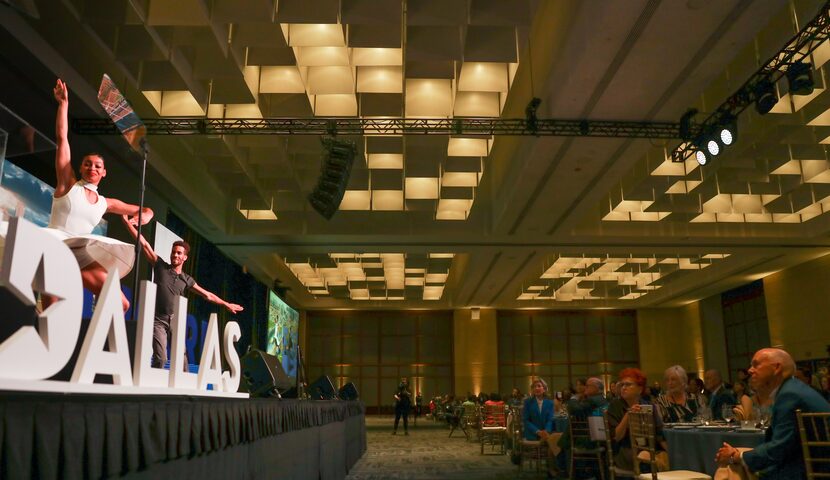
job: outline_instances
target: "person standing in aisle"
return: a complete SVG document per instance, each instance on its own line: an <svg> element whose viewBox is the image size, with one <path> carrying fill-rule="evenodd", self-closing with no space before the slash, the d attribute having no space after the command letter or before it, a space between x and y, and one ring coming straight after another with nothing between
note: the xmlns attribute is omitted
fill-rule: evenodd
<svg viewBox="0 0 830 480"><path fill-rule="evenodd" d="M403 418L404 435L408 435L408 418L411 405L411 395L409 388L407 377L402 377L397 389L397 393L394 395L395 401L395 417L393 435L396 435L400 419Z"/></svg>

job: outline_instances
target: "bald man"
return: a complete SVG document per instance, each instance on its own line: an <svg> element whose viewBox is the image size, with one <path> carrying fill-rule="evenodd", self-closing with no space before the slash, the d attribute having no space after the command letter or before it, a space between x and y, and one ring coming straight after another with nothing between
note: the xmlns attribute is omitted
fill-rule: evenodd
<svg viewBox="0 0 830 480"><path fill-rule="evenodd" d="M795 479L806 478L799 433L797 428L796 409L805 412L830 412L830 404L811 388L793 377L795 369L795 363L790 355L784 350L773 348L767 348L758 351L752 358L749 383L759 396L772 398L774 402L772 407L771 424L765 435L765 442L751 450L742 452L725 442L716 454L716 461L720 463L736 464L743 463L751 472L763 472L764 479Z"/></svg>

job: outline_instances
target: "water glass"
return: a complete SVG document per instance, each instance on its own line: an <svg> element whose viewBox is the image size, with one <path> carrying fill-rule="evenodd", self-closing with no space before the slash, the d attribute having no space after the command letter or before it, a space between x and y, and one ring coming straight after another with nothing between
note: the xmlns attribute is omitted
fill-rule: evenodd
<svg viewBox="0 0 830 480"><path fill-rule="evenodd" d="M729 425L735 419L735 415L733 411L734 406L726 404L722 406L721 411L722 417Z"/></svg>

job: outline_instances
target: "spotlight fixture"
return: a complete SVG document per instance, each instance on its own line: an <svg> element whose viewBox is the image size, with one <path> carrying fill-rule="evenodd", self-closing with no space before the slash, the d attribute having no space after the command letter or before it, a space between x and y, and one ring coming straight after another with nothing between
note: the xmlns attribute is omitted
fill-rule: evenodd
<svg viewBox="0 0 830 480"><path fill-rule="evenodd" d="M695 156L696 160L699 164L699 165L704 166L708 163L708 157L706 153L702 150L698 150L695 152Z"/></svg>
<svg viewBox="0 0 830 480"><path fill-rule="evenodd" d="M738 137L737 124L737 119L733 117L727 117L721 120L720 125L716 129L717 134L716 136L718 141L725 147L730 146L736 142Z"/></svg>
<svg viewBox="0 0 830 480"><path fill-rule="evenodd" d="M759 80L755 85L753 89L753 93L755 100L755 106L758 113L762 115L769 113L778 101L775 87L768 77L766 77Z"/></svg>
<svg viewBox="0 0 830 480"><path fill-rule="evenodd" d="M713 139L709 139L706 144L706 148L708 152L711 156L717 156L720 152L721 151L720 146L717 141Z"/></svg>
<svg viewBox="0 0 830 480"><path fill-rule="evenodd" d="M786 76L789 84L789 92L794 95L808 95L812 94L815 86L811 65L800 61L790 64L786 72Z"/></svg>
<svg viewBox="0 0 830 480"><path fill-rule="evenodd" d="M708 128L692 141L696 161L702 166L707 164L712 159L720 154L728 147L732 146L737 140L737 119L731 115L726 115L720 117L713 126Z"/></svg>

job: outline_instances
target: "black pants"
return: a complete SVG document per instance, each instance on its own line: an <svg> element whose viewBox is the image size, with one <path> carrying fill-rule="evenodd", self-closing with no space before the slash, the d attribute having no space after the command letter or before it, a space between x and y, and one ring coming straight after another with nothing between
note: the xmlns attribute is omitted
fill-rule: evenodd
<svg viewBox="0 0 830 480"><path fill-rule="evenodd" d="M394 428L396 432L401 418L403 418L404 431L407 431L408 427L408 419L410 408L410 404L408 403L398 402L395 407L395 415Z"/></svg>
<svg viewBox="0 0 830 480"><path fill-rule="evenodd" d="M173 315L156 316L154 319L153 332L153 353L151 363L153 367L160 368L164 367L168 360L168 347L172 340L172 332L170 324L173 316ZM187 371L187 364L188 362L187 353L185 350L184 357L184 371Z"/></svg>

